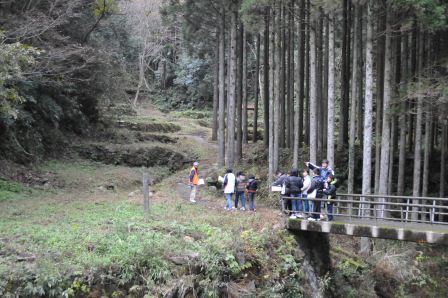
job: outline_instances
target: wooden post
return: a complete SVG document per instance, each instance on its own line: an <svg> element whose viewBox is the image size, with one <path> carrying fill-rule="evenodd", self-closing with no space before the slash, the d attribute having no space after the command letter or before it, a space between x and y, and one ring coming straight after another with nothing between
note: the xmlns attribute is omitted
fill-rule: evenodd
<svg viewBox="0 0 448 298"><path fill-rule="evenodd" d="M146 169L143 174L143 188L144 206L144 216L146 222L149 218L149 175Z"/></svg>

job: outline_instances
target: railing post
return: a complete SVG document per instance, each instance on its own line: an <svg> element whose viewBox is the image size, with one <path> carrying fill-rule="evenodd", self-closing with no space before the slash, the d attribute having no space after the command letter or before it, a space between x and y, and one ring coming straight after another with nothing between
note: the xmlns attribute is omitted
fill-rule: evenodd
<svg viewBox="0 0 448 298"><path fill-rule="evenodd" d="M410 199L407 199L406 214L405 220L407 223L409 216L409 209Z"/></svg>
<svg viewBox="0 0 448 298"><path fill-rule="evenodd" d="M434 217L436 202L436 200L433 200L433 208L431 210L430 219L432 225L434 222Z"/></svg>

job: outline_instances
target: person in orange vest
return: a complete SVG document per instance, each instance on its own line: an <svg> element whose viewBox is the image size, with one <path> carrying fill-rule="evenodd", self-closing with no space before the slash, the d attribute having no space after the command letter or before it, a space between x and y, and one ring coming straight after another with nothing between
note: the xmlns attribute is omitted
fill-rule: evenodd
<svg viewBox="0 0 448 298"><path fill-rule="evenodd" d="M194 161L193 166L190 171L189 180L189 185L191 190L190 195L190 201L194 203L195 201L196 203L195 197L196 199L196 194L198 186L199 179L198 170L198 162Z"/></svg>

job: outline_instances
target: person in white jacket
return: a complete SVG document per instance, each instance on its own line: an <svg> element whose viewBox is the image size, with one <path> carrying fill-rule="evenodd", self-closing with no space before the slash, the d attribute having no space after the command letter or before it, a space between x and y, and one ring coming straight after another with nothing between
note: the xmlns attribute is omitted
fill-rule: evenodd
<svg viewBox="0 0 448 298"><path fill-rule="evenodd" d="M301 190L301 196L303 200L302 202L303 206L303 209L305 213L308 213L310 209L309 206L309 201L306 199L308 194L308 189L310 188L311 184L311 179L308 172L308 169L304 169L302 172L303 182L303 186ZM303 218L306 216L303 214L299 214L299 217Z"/></svg>
<svg viewBox="0 0 448 298"><path fill-rule="evenodd" d="M224 193L226 200L226 205L224 209L227 210L231 210L232 208L232 197L233 193L235 193L236 180L235 176L232 172L232 169L227 169L226 173L224 177L223 185L224 189Z"/></svg>

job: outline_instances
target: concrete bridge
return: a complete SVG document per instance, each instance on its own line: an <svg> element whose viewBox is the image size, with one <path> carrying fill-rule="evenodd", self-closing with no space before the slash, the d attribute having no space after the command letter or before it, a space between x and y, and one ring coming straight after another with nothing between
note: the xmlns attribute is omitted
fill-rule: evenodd
<svg viewBox="0 0 448 298"><path fill-rule="evenodd" d="M350 194L338 194L337 198L332 199L334 220L328 221L324 219L317 221L311 221L305 218L287 219L287 228L291 230L350 235L351 236L377 238L390 239L423 243L432 243L448 245L448 199L444 198L418 197ZM289 213L288 202L295 198L281 196L284 212ZM308 199L311 204L319 204L324 205L329 202L325 199ZM320 214L326 216L327 210L323 207Z"/></svg>

